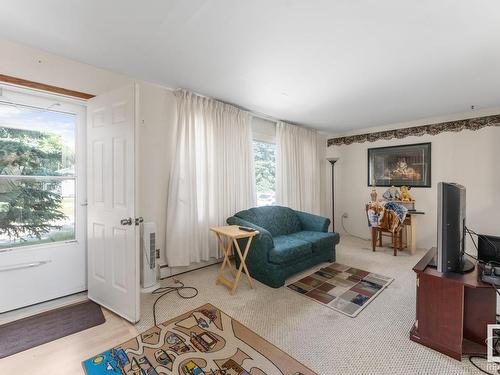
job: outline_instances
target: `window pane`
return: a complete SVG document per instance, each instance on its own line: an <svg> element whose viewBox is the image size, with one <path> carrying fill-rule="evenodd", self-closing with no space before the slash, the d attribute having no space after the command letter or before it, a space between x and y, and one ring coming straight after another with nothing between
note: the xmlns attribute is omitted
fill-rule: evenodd
<svg viewBox="0 0 500 375"><path fill-rule="evenodd" d="M70 240L75 239L75 179L60 180L14 179L0 178L0 248L5 248L19 246Z"/></svg>
<svg viewBox="0 0 500 375"><path fill-rule="evenodd" d="M276 145L267 142L253 141L253 147L255 170L256 184L257 206L272 205L276 203Z"/></svg>
<svg viewBox="0 0 500 375"><path fill-rule="evenodd" d="M75 115L48 110L16 105L4 104L0 103L0 175L74 176L75 148Z"/></svg>

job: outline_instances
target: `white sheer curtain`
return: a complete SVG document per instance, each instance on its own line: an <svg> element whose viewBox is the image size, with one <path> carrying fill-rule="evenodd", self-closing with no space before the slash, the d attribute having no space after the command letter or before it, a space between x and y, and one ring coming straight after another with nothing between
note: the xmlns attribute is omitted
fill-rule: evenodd
<svg viewBox="0 0 500 375"><path fill-rule="evenodd" d="M170 175L167 208L166 251L168 264L172 267L182 266L219 256L215 238L208 228L212 226L224 225L226 218L238 211L253 206L255 201L251 122L249 114L232 106L182 90L175 92L177 101L177 119L175 156Z"/></svg>
<svg viewBox="0 0 500 375"><path fill-rule="evenodd" d="M276 134L277 142L277 203L298 210L319 214L321 209L321 177L320 173L321 169L321 157L323 149L321 142L321 138L316 131L278 121Z"/></svg>

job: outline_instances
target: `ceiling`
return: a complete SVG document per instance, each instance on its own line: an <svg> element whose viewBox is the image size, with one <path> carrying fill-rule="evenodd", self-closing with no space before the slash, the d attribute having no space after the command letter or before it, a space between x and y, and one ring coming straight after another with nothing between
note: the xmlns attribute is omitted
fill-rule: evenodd
<svg viewBox="0 0 500 375"><path fill-rule="evenodd" d="M0 36L80 61L174 88L181 87L237 104L250 110L333 133L467 111L472 105L482 108L500 106L500 1L496 0L263 0L106 0L79 0L3 0L0 6Z"/></svg>

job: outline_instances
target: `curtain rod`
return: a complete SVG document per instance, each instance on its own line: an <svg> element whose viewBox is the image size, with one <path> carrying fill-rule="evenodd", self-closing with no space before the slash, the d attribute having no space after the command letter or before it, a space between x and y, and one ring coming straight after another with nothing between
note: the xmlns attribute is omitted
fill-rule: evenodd
<svg viewBox="0 0 500 375"><path fill-rule="evenodd" d="M273 117L269 115L249 110L246 108L236 104L219 99L203 95L200 95L201 96L219 101L225 104L227 104L235 107L250 114L251 116L277 123L280 122L284 122L288 124L308 129L316 131L318 134L326 136L331 138L331 134L321 130L302 124L293 122L286 120L280 120ZM199 95L198 93L194 92L197 95Z"/></svg>
<svg viewBox="0 0 500 375"><path fill-rule="evenodd" d="M272 122L278 123L279 122L285 122L289 124L307 128L319 131L319 130L309 126L302 124L286 120L278 119L270 115L263 113L250 110L249 109L231 102L215 97L199 93L199 92L190 89L180 88L175 89L171 87L166 86L162 84L152 82L142 81L142 82L160 87L169 90L173 92L179 90L184 90L189 91L201 97L216 100L225 104L227 104L235 107L250 114L251 116L255 117Z"/></svg>
<svg viewBox="0 0 500 375"><path fill-rule="evenodd" d="M225 104L233 106L239 109L248 113L253 117L255 117L272 122L278 123L279 122L284 122L293 125L303 127L309 129L315 130L324 135L331 136L331 134L325 132L315 128L302 124L286 120L278 119L277 118L267 114L250 110L240 105L215 97L203 94L190 89L178 88L176 89L156 83L144 82L158 86L171 91L184 90L189 91L201 97L216 100Z"/></svg>
<svg viewBox="0 0 500 375"><path fill-rule="evenodd" d="M225 104L230 105L248 113L252 116L276 123L281 122L285 122L289 124L307 128L314 129L308 126L290 121L286 120L278 119L272 116L263 113L250 110L240 105L215 97L202 94L192 90L184 89L191 92L201 97L216 100ZM181 90L181 88L172 91Z"/></svg>
<svg viewBox="0 0 500 375"><path fill-rule="evenodd" d="M284 122L293 125L310 129L315 129L308 126L290 121L286 120L278 119L274 117L260 112L256 112L248 109L242 106L216 98L212 98L226 104L231 105L237 108L250 114L251 116L277 123L280 122Z"/></svg>

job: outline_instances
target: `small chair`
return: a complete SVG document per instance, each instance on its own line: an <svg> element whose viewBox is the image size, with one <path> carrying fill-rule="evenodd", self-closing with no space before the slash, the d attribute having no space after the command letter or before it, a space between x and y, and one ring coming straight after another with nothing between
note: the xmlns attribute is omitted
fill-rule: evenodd
<svg viewBox="0 0 500 375"><path fill-rule="evenodd" d="M391 239L393 250L393 255L397 257L397 250L401 251L403 248L403 241L402 239L403 235L403 231L404 225L399 225L394 232L393 232L387 228L371 226L372 248L373 253L376 251L377 241L379 247L382 247L382 238L383 236L392 238ZM367 203L366 208L367 218L368 216L368 212L369 206Z"/></svg>
<svg viewBox="0 0 500 375"><path fill-rule="evenodd" d="M392 244L393 250L393 255L397 257L397 250L401 251L403 248L402 233L403 233L401 225L394 233L386 229L379 227L372 227L372 251L376 251L377 240L378 242L378 246L382 248L382 236L391 237Z"/></svg>

